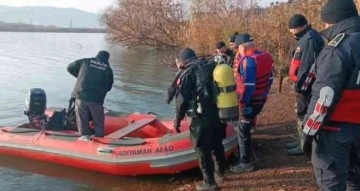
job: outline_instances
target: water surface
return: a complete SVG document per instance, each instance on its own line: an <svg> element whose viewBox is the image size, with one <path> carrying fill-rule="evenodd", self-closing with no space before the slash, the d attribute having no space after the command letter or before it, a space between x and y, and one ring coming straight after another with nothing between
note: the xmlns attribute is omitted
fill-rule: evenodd
<svg viewBox="0 0 360 191"><path fill-rule="evenodd" d="M108 95L105 101L105 107L111 110L129 113L138 111L143 112L154 112L164 117L170 118L173 114L173 106L169 106L164 103L167 88L174 75L174 70L161 61L168 57L169 53L146 49L129 49L111 44L106 41L103 34L68 34L46 33L0 33L0 126L16 125L28 120L23 114L25 99L29 88L44 88L47 94L47 107L66 107L69 98L76 79L66 72L66 66L77 59L88 57L94 57L100 49L108 50L111 55L110 62L114 72L115 82L112 90ZM142 190L142 186L159 187L161 191L167 183L163 178L153 180L148 178L133 179L123 178L75 169L39 162L6 157L0 157L0 191L13 190L19 191L24 190L122 190L130 191L135 190Z"/></svg>

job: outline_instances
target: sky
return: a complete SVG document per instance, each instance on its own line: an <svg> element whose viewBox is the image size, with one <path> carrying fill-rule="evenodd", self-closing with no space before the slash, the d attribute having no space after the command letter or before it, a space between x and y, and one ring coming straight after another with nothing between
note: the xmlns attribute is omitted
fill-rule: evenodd
<svg viewBox="0 0 360 191"><path fill-rule="evenodd" d="M97 12L104 9L108 6L112 4L115 0L0 0L0 5L15 6L49 6L60 7L69 8L67 7L75 8L90 12L99 13Z"/></svg>
<svg viewBox="0 0 360 191"><path fill-rule="evenodd" d="M104 9L110 5L117 0L0 0L0 5L15 6L49 6L60 7L64 7L69 8L67 7L75 8L90 12L98 13L99 11ZM283 0L260 0L261 4L264 5L268 5L271 3L269 2L278 1L285 1Z"/></svg>

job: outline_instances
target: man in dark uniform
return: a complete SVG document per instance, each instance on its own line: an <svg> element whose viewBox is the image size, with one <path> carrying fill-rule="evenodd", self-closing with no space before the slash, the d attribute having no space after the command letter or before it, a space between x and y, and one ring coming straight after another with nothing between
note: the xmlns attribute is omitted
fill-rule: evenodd
<svg viewBox="0 0 360 191"><path fill-rule="evenodd" d="M223 59L228 65L232 67L233 66L233 62L235 57L235 53L231 50L227 48L225 42L221 41L220 41L215 44L216 50L216 54L215 58L218 63L219 63L219 59Z"/></svg>
<svg viewBox="0 0 360 191"><path fill-rule="evenodd" d="M95 58L87 58L78 60L70 64L67 69L70 74L77 78L77 81L73 91L72 96L77 99L75 104L76 120L79 133L84 137L82 138L87 138L94 133L89 127L89 120L91 116L95 126L95 136L98 137L104 137L104 120L105 120L103 103L107 93L109 91L112 89L113 81L113 72L109 64L109 58L110 54L105 51L100 51Z"/></svg>
<svg viewBox="0 0 360 191"><path fill-rule="evenodd" d="M235 41L238 34L239 36L239 32L234 32L229 38L229 47L234 53L235 56L236 52L236 46L237 48Z"/></svg>
<svg viewBox="0 0 360 191"><path fill-rule="evenodd" d="M289 76L294 83L294 90L296 94L296 112L298 121L297 122L297 130L299 137L299 141L292 143L287 144L288 154L291 155L296 155L303 154L302 147L303 142L302 123L307 110L309 100L311 96L311 87L315 79L315 62L316 58L323 47L324 46L324 42L320 34L309 25L307 20L304 15L296 14L289 19L289 29L290 33L294 36L297 41L295 51L291 60Z"/></svg>
<svg viewBox="0 0 360 191"><path fill-rule="evenodd" d="M185 48L180 53L178 67L181 71L181 73L177 80L175 100L176 100L176 112L174 124L174 127L179 134L180 132L180 123L187 114L191 119L191 126L190 128L191 138L198 156L199 163L204 179L204 183L197 186L195 190L218 190L219 188L215 180L214 172L221 177L224 175L225 167L225 153L222 141L225 135L225 128L218 116L218 110L215 102L214 101L214 92L211 91L211 87L213 82L212 73L215 67L215 64L208 63L207 60L198 58L193 50L189 48ZM216 167L214 164L212 157L212 150L216 158Z"/></svg>
<svg viewBox="0 0 360 191"><path fill-rule="evenodd" d="M239 60L240 55L238 54L237 53L237 46L235 42L237 35L239 35L239 32L234 32L229 38L229 47L232 52L233 52L232 55L233 55L232 58L232 67L234 67L236 61Z"/></svg>
<svg viewBox="0 0 360 191"><path fill-rule="evenodd" d="M330 41L320 53L317 60L316 79L313 86L312 96L307 114L305 120L304 132L306 136L304 147L304 152L310 155L312 150L312 161L316 178L318 185L322 191L360 191L360 42L360 19L355 5L353 0L329 0L324 6L321 11L321 20L326 23L326 29L322 34Z"/></svg>

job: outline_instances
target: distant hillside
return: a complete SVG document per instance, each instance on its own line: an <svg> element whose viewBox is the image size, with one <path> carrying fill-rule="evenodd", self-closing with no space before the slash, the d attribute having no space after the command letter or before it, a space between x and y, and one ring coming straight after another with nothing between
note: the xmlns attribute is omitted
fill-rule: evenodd
<svg viewBox="0 0 360 191"><path fill-rule="evenodd" d="M101 27L99 21L100 15L93 13L86 12L81 10L70 8L41 7L18 7L0 6L0 21L11 23L22 23L38 25L52 25L60 27L88 28L97 28Z"/></svg>
<svg viewBox="0 0 360 191"><path fill-rule="evenodd" d="M60 27L50 26L34 25L18 23L9 23L1 22L0 20L0 32L35 32L56 33L107 33L106 29L104 28L74 28Z"/></svg>

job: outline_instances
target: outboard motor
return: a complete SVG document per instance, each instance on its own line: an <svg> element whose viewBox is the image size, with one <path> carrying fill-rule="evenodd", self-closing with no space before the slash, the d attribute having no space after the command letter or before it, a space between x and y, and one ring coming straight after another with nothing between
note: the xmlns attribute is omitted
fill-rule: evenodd
<svg viewBox="0 0 360 191"><path fill-rule="evenodd" d="M47 116L45 115L46 105L47 100L46 99L46 94L44 90L39 88L34 88L29 90L29 92L28 96L25 100L26 107L24 113L26 116L27 114L30 123L35 125L37 129L38 128L44 130L46 129L47 121Z"/></svg>

